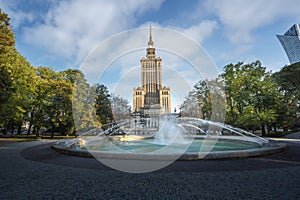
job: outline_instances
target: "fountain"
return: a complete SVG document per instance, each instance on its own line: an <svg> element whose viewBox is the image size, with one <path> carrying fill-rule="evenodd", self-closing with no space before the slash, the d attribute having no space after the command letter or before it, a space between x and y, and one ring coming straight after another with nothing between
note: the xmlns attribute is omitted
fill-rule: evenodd
<svg viewBox="0 0 300 200"><path fill-rule="evenodd" d="M160 115L158 132L148 132L149 127L145 127L143 118L139 120L135 127L130 126L133 120L138 121L135 119L130 119L117 122L110 124L110 128L105 130L99 129L91 130L83 134L78 138L72 140L60 141L52 145L52 148L62 153L75 154L81 156L93 156L99 158L145 160L179 160L212 159L256 156L273 153L280 151L284 148L283 144L277 143L258 136L247 131L224 124L210 121L198 118L184 117L179 117L175 114ZM137 129L139 130L138 135L135 135ZM139 133L148 133L148 135L143 135Z"/></svg>
<svg viewBox="0 0 300 200"><path fill-rule="evenodd" d="M179 61L175 66L184 66L179 68L164 67L170 76L171 83L167 83L173 87L165 87L162 83L162 59L156 56L156 52L152 38L152 29L150 28L148 45L146 51L146 57L141 57L141 84L137 88L134 84L133 98L133 113L129 116L120 116L114 117L117 121L103 126L104 128L97 128L81 134L79 138L70 141L59 141L51 147L60 152L74 155L94 157L106 165L119 170L129 172L147 172L159 169L168 165L177 160L194 160L245 157L262 155L281 151L284 145L267 140L244 130L221 123L225 120L226 112L226 96L224 86L218 82L207 81L206 85L209 92L210 117L211 121L193 117L197 115L195 107L199 106L199 102L190 102L191 110L187 117L180 117L175 114L158 115L162 113L171 112L171 93L177 99L179 104L183 103L184 97L180 97L187 91L192 91L190 80L200 79L211 80L219 74L215 64L200 45L179 32L168 29L154 28L155 34L162 37L156 45L157 53L163 53ZM123 61L132 60L131 55L135 56L138 51L146 48L143 40L137 40L136 36L144 36L148 29L135 29L115 35L104 41L90 53L80 67L89 82L105 83L110 80L109 84L114 86L112 93L119 94L127 99L132 98L128 96L129 91L124 90L124 85L129 86L133 78L135 67L126 68L133 65ZM78 79L79 87L74 87L72 102L74 122L76 127L82 128L87 125L82 123L82 108L87 108L86 112L92 121L97 121L95 106L93 101L86 101L90 96L82 93L82 82ZM127 71L120 70L121 63ZM114 80L118 74L120 79ZM185 73L189 76L184 77ZM167 65L172 66L169 62Z"/></svg>
<svg viewBox="0 0 300 200"><path fill-rule="evenodd" d="M154 139L154 143L159 144L165 145L169 145L173 142L178 143L185 143L187 142L186 138L184 138L185 129L180 126L176 123L176 114L165 114L167 115L162 115L159 122L160 129L155 135Z"/></svg>

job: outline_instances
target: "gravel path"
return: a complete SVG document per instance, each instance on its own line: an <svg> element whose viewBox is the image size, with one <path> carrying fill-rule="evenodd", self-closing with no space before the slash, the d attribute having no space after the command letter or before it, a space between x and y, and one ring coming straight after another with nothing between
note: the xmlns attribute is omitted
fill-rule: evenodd
<svg viewBox="0 0 300 200"><path fill-rule="evenodd" d="M220 168L214 168L214 170L171 170L171 168L156 172L141 174L132 174L120 172L102 167L88 167L83 163L79 164L73 161L80 158L59 156L52 154L52 158L42 156L44 152L38 152L40 156L36 161L25 158L21 152L31 148L45 146L50 141L20 142L22 143L6 142L0 141L0 199L296 199L300 197L300 158L292 159L290 165L284 165L274 168L262 167L262 169L256 168L249 170L245 167L256 162L246 162L244 170L230 170L230 165L221 161L216 163L220 165L224 164L228 170L217 170ZM300 146L299 141L292 144ZM241 164L245 161L240 160ZM61 159L59 164L57 160Z"/></svg>

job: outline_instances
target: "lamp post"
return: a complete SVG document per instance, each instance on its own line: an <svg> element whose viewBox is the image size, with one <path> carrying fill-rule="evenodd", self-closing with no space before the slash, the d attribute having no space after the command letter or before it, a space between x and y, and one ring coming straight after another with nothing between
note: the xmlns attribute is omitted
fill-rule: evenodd
<svg viewBox="0 0 300 200"><path fill-rule="evenodd" d="M137 125L136 127L137 122L136 118L134 119L135 125L135 136L137 132Z"/></svg>
<svg viewBox="0 0 300 200"><path fill-rule="evenodd" d="M182 109L181 105L179 108L180 112L179 110L179 117L183 116L182 115L181 111Z"/></svg>

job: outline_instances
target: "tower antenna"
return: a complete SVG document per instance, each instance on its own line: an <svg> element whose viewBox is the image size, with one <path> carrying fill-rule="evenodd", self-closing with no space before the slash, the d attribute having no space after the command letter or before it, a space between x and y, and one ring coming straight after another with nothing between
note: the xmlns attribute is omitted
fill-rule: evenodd
<svg viewBox="0 0 300 200"><path fill-rule="evenodd" d="M153 48L154 42L152 40L152 27L150 24L150 32L149 36L148 47Z"/></svg>
<svg viewBox="0 0 300 200"><path fill-rule="evenodd" d="M152 41L152 26L150 24L150 34L149 41L153 42Z"/></svg>

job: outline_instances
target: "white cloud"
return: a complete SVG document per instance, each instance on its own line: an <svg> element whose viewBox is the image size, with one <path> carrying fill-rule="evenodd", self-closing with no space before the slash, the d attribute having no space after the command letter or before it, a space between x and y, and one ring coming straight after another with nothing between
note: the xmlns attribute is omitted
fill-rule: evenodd
<svg viewBox="0 0 300 200"><path fill-rule="evenodd" d="M56 5L52 7L44 17L44 23L35 25L24 29L24 39L26 42L55 54L63 57L67 57L70 59L75 58L77 63L80 63L87 54L92 49L100 42L111 35L127 29L133 26L138 16L148 10L154 9L158 9L163 0L149 0L133 1L135 0L119 1L115 0L111 1L105 1L91 0L87 2L79 0L74 0L72 1L58 1Z"/></svg>
<svg viewBox="0 0 300 200"><path fill-rule="evenodd" d="M272 23L281 17L285 17L289 16L294 17L299 20L299 15L300 5L298 0L289 0L281 1L277 0L273 1L263 0L230 0L232 1L224 0L207 0L204 4L200 4L200 7L203 7L208 12L213 15L217 16L221 22L225 25L226 35L232 43L250 43L254 41L253 31L259 28Z"/></svg>
<svg viewBox="0 0 300 200"><path fill-rule="evenodd" d="M4 12L9 15L9 16L11 20L11 25L13 25L13 28L16 29L22 24L26 22L32 22L34 19L34 17L32 13L28 13L18 10L17 12L16 6L16 2L12 1L0 1L0 7L2 10Z"/></svg>
<svg viewBox="0 0 300 200"><path fill-rule="evenodd" d="M196 24L186 28L183 28L179 26L164 26L156 22L147 22L141 25L140 27L149 27L149 25L150 25L157 28L166 28L171 30L180 32L181 34L185 35L196 42L201 44L204 40L211 36L211 35L216 28L217 28L217 24L215 20L202 20ZM161 35L160 35L156 38L161 39ZM155 33L153 33L154 37L154 41L155 39ZM167 39L171 42L175 42L169 39ZM167 38L162 38L165 39Z"/></svg>
<svg viewBox="0 0 300 200"><path fill-rule="evenodd" d="M185 34L193 39L197 42L202 43L204 39L208 38L212 33L217 26L217 25L216 21L208 20L203 20L197 24L186 29L178 28L174 27L175 29Z"/></svg>
<svg viewBox="0 0 300 200"><path fill-rule="evenodd" d="M91 52L80 68L85 74L86 78L92 83L98 81L102 71L105 71L109 65L121 56L126 55L125 57L120 59L117 63L119 70L114 76L121 76L120 72L130 70L132 66L139 65L140 58L146 54L147 43L149 36L149 28L144 28L134 29L120 34L106 40ZM210 78L215 77L218 73L212 61L201 46L196 42L187 37L178 31L164 28L152 27L153 33L154 45L159 53L165 56L165 53L177 55L172 57L166 57L170 60L166 60L163 58L163 65L178 67L178 60L185 60L198 69L203 78Z"/></svg>
<svg viewBox="0 0 300 200"><path fill-rule="evenodd" d="M12 15L17 17L20 20L30 20L34 22L29 25L22 26L23 36L23 41L28 44L52 55L68 60L68 64L79 65L93 48L105 39L121 31L127 30L131 27L134 27L138 18L146 12L159 9L164 0L142 0L138 1L132 0L120 1L114 0L110 1L98 0L91 0L87 2L79 0L73 0L69 1L52 1L48 11L37 20L35 19L41 16L32 16L32 14L22 12L21 8L16 10ZM205 39L210 36L216 26L216 21L205 20L198 23L187 28L174 27L168 26L166 27L180 32L195 40L197 43L201 43ZM130 37L132 43L137 41L138 37ZM154 26L161 27L159 23L150 23ZM15 21L14 25L21 23ZM144 23L141 27L145 27ZM175 42L170 40L170 43Z"/></svg>
<svg viewBox="0 0 300 200"><path fill-rule="evenodd" d="M95 48L80 67L80 70L84 73L87 80L91 83L100 82L108 86L110 92L132 101L133 88L139 87L141 83L140 58L146 55L147 44L149 37L149 28L147 24L147 27L135 29L117 35L105 41ZM172 106L178 106L194 85L199 80L212 78L220 74L202 47L196 42L180 32L165 28L158 28L159 25L152 23L153 27L152 29L153 35L154 45L156 49L156 55L162 58L163 66L163 85L171 88L172 96Z"/></svg>

